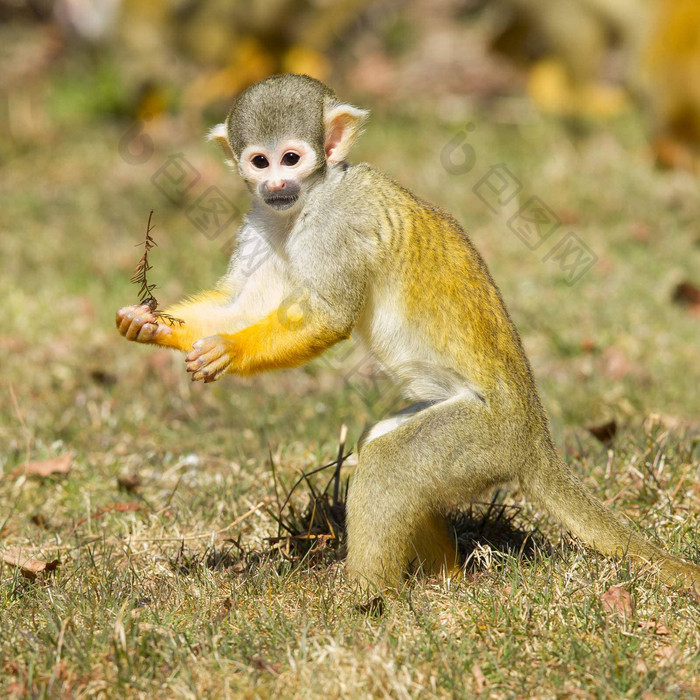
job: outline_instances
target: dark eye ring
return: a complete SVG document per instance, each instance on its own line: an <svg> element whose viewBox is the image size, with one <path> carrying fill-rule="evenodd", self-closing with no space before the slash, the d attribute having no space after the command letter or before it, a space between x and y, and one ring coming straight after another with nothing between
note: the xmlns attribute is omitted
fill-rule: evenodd
<svg viewBox="0 0 700 700"><path fill-rule="evenodd" d="M288 166L293 166L297 164L300 159L300 155L294 152L288 152L284 154L282 160L282 164Z"/></svg>
<svg viewBox="0 0 700 700"><path fill-rule="evenodd" d="M258 154L252 157L251 161L254 166L259 169L263 169L268 167L269 163L267 159L263 156Z"/></svg>

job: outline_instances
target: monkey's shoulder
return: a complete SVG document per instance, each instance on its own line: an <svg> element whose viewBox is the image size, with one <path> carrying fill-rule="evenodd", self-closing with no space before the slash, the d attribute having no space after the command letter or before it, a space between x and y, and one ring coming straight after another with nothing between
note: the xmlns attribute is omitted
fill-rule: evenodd
<svg viewBox="0 0 700 700"><path fill-rule="evenodd" d="M417 199L412 193L387 174L366 163L346 165L341 182L342 186L358 193L365 203L369 201L376 201L386 204L387 200L397 203L401 200L413 200Z"/></svg>
<svg viewBox="0 0 700 700"><path fill-rule="evenodd" d="M413 229L416 234L434 235L438 232L454 242L457 246L466 248L473 253L477 252L464 228L456 218L446 210L420 197L385 173L365 163L349 166L345 176L346 186L357 194L363 208L374 216L381 215L384 219L387 211L393 210L395 216L388 215L391 229L400 227L407 213L413 224Z"/></svg>
<svg viewBox="0 0 700 700"><path fill-rule="evenodd" d="M422 198L401 184L391 176L365 163L361 163L349 167L346 174L347 184L361 193L365 202L371 199L380 202L382 206L391 206L408 207L411 211L433 219L440 220L450 227L463 232L463 228L455 218L446 210ZM383 197L377 198L376 192L382 193Z"/></svg>

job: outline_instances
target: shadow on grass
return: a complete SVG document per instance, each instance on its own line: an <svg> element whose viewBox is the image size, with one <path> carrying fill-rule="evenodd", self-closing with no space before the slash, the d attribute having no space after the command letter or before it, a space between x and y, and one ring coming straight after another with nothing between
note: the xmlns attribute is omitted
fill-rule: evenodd
<svg viewBox="0 0 700 700"><path fill-rule="evenodd" d="M537 530L525 526L519 518L521 507L499 503L501 492L496 490L490 503L474 503L466 510L458 510L450 514L449 521L455 534L460 560L464 563L466 572L474 572L483 567L483 559L481 555L487 546L492 552L513 556L526 561L534 559L537 549L542 550L544 543Z"/></svg>
<svg viewBox="0 0 700 700"><path fill-rule="evenodd" d="M205 567L211 570L228 569L235 573L252 573L265 564L324 569L346 557L346 510L348 480L340 478L344 462L351 454L344 454L345 434L342 430L337 460L302 474L281 500L277 488L277 475L274 462L270 457L277 498L276 512L268 509L268 513L278 524L277 535L266 539L266 546L261 550L248 550L235 540L225 540L228 546L217 548L212 546L201 552L187 552L183 544L176 556L169 558L170 566L180 574L190 575ZM485 567L486 561L492 554L514 556L522 560L531 560L542 543L536 530L523 527L518 521L520 507L500 503L501 491L496 491L490 503L472 503L467 510L456 510L447 516L457 544L458 554L466 572L473 573ZM322 489L310 478L331 469L334 474ZM307 505L300 509L293 503L301 495Z"/></svg>

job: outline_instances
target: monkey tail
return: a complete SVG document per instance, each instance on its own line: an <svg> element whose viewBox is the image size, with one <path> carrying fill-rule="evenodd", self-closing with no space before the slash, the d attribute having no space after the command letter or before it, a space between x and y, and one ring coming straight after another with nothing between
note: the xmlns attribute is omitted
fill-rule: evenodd
<svg viewBox="0 0 700 700"><path fill-rule="evenodd" d="M588 545L605 555L626 556L656 567L661 578L666 583L691 588L695 594L700 595L700 567L673 556L641 536L589 492L578 478L553 450L540 469L529 474L529 479L521 479L521 487L528 496L542 505L570 531Z"/></svg>

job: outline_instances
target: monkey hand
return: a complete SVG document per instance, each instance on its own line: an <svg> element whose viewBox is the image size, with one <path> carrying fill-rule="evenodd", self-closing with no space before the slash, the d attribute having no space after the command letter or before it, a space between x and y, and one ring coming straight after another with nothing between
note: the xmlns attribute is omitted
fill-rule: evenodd
<svg viewBox="0 0 700 700"><path fill-rule="evenodd" d="M213 335L201 339L195 342L192 350L186 357L187 371L191 373L193 381L200 380L209 383L217 380L228 371L233 361L232 344L220 335Z"/></svg>
<svg viewBox="0 0 700 700"><path fill-rule="evenodd" d="M116 312L116 325L121 335L129 340L141 343L162 344L163 340L174 331L168 324L159 323L158 319L149 306L144 304L123 307Z"/></svg>

